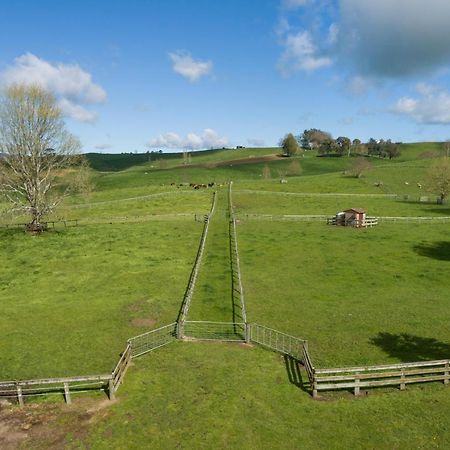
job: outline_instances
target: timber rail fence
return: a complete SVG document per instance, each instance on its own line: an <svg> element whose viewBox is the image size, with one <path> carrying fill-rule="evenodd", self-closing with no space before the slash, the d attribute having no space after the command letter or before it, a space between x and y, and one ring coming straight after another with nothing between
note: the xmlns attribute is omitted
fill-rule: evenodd
<svg viewBox="0 0 450 450"><path fill-rule="evenodd" d="M238 292L240 297L243 322L186 321L186 319L205 246L210 219L216 207L216 193L214 192L210 214L204 217L204 226L198 250L177 322L150 331L131 338L127 341L126 346L113 370L107 374L27 380L0 381L0 397L15 398L20 406L24 406L24 398L48 394L63 395L67 403L71 403L71 394L95 390L104 390L112 401L123 380L132 359L148 353L178 340L191 341L224 341L253 343L291 358L297 363L303 365L309 382L309 389L313 398L318 397L319 392L343 389L352 390L355 395L359 395L362 388L370 388L396 386L403 390L408 384L441 381L448 386L450 379L450 359L383 365L336 368L316 368L312 361L308 346L308 341L256 323L249 323L247 319L242 282L240 271L236 229L236 218L233 210L230 183L229 192L230 234L230 248L232 252L232 262L238 283Z"/></svg>

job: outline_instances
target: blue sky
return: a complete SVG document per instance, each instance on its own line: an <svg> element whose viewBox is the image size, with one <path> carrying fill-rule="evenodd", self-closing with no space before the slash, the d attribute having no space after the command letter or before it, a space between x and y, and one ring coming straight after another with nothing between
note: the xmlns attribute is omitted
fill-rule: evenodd
<svg viewBox="0 0 450 450"><path fill-rule="evenodd" d="M198 149L219 146L273 146L287 132L298 134L307 128L322 128L336 137L342 135L366 140L372 137L406 142L450 139L450 1L444 0L235 0L86 1L87 0L3 1L0 19L0 84L4 86L11 82L40 83L54 92L66 117L68 128L81 139L84 151L119 152L154 149Z"/></svg>

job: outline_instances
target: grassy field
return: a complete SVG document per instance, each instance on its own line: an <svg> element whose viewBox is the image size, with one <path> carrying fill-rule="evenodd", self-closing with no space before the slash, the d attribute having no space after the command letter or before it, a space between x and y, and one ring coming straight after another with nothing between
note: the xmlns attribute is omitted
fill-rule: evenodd
<svg viewBox="0 0 450 450"><path fill-rule="evenodd" d="M450 216L449 206L405 201L404 196L424 195L416 184L422 182L430 162L422 153L440 151L440 144L404 144L399 160L373 160L373 169L358 180L344 173L352 158L318 158L313 151L297 158L304 170L300 176L286 176L290 160L277 158L278 149L215 150L192 156L191 166L183 168L180 154L166 158L166 162L148 161L147 155L96 156L90 159L99 171L93 171L94 191L89 195L69 198L56 217L80 219L80 226L35 236L0 228L2 313L0 317L0 380L106 372L110 371L127 338L176 320L201 236L202 223L194 221L194 214L205 214L211 205L211 189L196 191L176 184L216 182L219 199L216 214L212 220L203 262L188 319L232 321L231 275L225 183L233 179L235 207L242 219L237 227L248 319L307 339L316 366L366 364L446 358L450 355L448 292L450 261L448 224L384 223L366 230L331 227L321 222L308 223L246 220L245 214L332 214L348 207L366 207L370 216ZM259 348L241 344L176 343L134 361L119 392L119 401L87 422L76 404L61 410L61 419L47 426L67 430L64 442L68 448L312 448L445 448L449 438L450 391L438 383L408 388L407 393L391 389L371 392L367 398L355 399L347 392L326 395L323 401L312 401L304 377L284 358ZM49 437L22 441L23 448L60 448ZM273 178L262 179L264 166L269 166ZM279 183L285 174L288 184ZM13 220L3 215L2 222Z"/></svg>

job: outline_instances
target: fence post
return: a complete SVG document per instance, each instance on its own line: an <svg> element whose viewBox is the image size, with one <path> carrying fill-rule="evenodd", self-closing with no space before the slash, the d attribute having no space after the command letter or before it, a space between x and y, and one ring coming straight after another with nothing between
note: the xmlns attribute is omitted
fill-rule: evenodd
<svg viewBox="0 0 450 450"><path fill-rule="evenodd" d="M446 363L445 364L444 380L444 384L449 384L449 360L448 359Z"/></svg>
<svg viewBox="0 0 450 450"><path fill-rule="evenodd" d="M245 323L245 340L248 345L251 341L251 325L249 323Z"/></svg>
<svg viewBox="0 0 450 450"><path fill-rule="evenodd" d="M64 382L64 392L65 400L67 404L71 404L72 403L71 400L69 386L67 382Z"/></svg>
<svg viewBox="0 0 450 450"><path fill-rule="evenodd" d="M183 339L184 337L184 323L183 321L179 321L178 323L177 321L176 329L177 339Z"/></svg>
<svg viewBox="0 0 450 450"><path fill-rule="evenodd" d="M355 375L355 380L354 395L356 396L360 395L360 383L359 372L356 372Z"/></svg>
<svg viewBox="0 0 450 450"><path fill-rule="evenodd" d="M401 378L400 389L400 390L404 390L406 389L405 378L404 369L402 368Z"/></svg>
<svg viewBox="0 0 450 450"><path fill-rule="evenodd" d="M22 406L23 408L24 404L22 393L22 389L20 385L18 384L16 385L17 393L18 402L21 408Z"/></svg>
<svg viewBox="0 0 450 450"><path fill-rule="evenodd" d="M112 375L108 382L108 395L110 401L115 400L115 389L113 380Z"/></svg>
<svg viewBox="0 0 450 450"><path fill-rule="evenodd" d="M313 378L313 389L312 394L313 398L317 398L318 396L318 385L316 375L314 369L312 374Z"/></svg>

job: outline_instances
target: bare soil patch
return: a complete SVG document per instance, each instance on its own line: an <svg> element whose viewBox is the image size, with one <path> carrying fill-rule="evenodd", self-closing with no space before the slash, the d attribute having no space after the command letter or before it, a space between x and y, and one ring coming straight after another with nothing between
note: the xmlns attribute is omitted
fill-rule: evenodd
<svg viewBox="0 0 450 450"><path fill-rule="evenodd" d="M3 400L0 404L0 448L4 450L29 449L59 449L64 448L74 439L80 442L87 436L89 428L93 423L109 414L109 407L115 403L106 399L101 400L89 398L77 398L70 406L62 402L29 403L23 408Z"/></svg>
<svg viewBox="0 0 450 450"><path fill-rule="evenodd" d="M154 325L158 322L156 320L149 318L136 318L131 320L131 324L134 326L139 327L149 327Z"/></svg>

